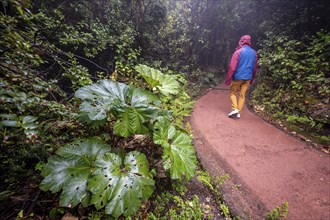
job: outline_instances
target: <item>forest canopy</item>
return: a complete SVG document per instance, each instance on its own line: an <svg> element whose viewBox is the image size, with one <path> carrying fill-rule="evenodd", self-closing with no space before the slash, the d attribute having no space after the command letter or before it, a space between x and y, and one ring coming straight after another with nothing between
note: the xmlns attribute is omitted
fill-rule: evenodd
<svg viewBox="0 0 330 220"><path fill-rule="evenodd" d="M79 204L86 208L101 210L114 217L131 216L139 210L143 201L148 200L162 181L183 181L191 179L196 171L197 161L189 126L184 120L191 112L194 97L200 95L202 90L223 82L229 60L241 35L249 34L252 38L252 47L259 51L259 62L258 79L251 97L251 104L256 111L262 112L277 120L286 121L289 128L310 136L317 142L329 147L329 108L330 88L329 69L330 51L329 16L330 6L329 1L291 0L188 0L184 1L168 0L74 0L70 1L0 0L0 129L1 133L0 164L0 211L4 218L23 210L25 214L48 215L52 207L41 207L34 209L36 204L10 200L12 195L23 195L27 198L49 197L49 190L56 194L59 206L75 207ZM28 190L21 190L26 183L34 186ZM96 180L104 185L95 184Z"/></svg>

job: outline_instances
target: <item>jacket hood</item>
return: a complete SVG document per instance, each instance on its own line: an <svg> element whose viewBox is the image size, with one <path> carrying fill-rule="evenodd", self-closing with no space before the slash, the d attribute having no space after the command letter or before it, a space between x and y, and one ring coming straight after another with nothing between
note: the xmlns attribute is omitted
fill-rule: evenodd
<svg viewBox="0 0 330 220"><path fill-rule="evenodd" d="M238 46L237 45L236 50L240 49L241 48L245 45L251 46L251 37L249 35L245 35L241 37L239 41Z"/></svg>

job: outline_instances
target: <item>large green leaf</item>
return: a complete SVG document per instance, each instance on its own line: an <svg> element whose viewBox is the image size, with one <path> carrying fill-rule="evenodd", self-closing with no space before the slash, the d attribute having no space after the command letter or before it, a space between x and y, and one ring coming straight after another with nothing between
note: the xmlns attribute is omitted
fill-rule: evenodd
<svg viewBox="0 0 330 220"><path fill-rule="evenodd" d="M141 75L146 81L147 82L151 89L155 88L162 85L159 79L163 74L159 70L151 68L145 65L140 65L142 64L138 65L135 68L136 71L141 74Z"/></svg>
<svg viewBox="0 0 330 220"><path fill-rule="evenodd" d="M170 171L170 175L172 179L181 179L184 175L188 180L194 176L197 162L195 149L194 148L190 136L182 132L183 131L176 130L174 126L164 117L160 117L154 126L155 130L153 134L154 142L160 145L164 148L163 156L162 157L164 161L163 164L165 169Z"/></svg>
<svg viewBox="0 0 330 220"><path fill-rule="evenodd" d="M142 105L151 104L156 105L156 106L161 104L161 102L159 98L157 96L150 92L146 90L140 88L134 87L136 86L131 85L127 95L126 98L126 103L131 105L133 107L137 107Z"/></svg>
<svg viewBox="0 0 330 220"><path fill-rule="evenodd" d="M123 214L128 217L139 209L142 201L148 199L153 192L154 186L154 181L149 171L149 166L148 161L145 155L139 152L135 151L128 153L124 159L114 153L110 153L110 147L97 138L91 138L89 139L78 139L71 143L66 145L58 150L55 155L49 158L48 162L44 167L41 173L44 178L40 185L41 190L50 190L54 193L62 190L60 198L60 206L73 207L80 203L84 206L94 204L97 209L105 207L105 212L112 215L116 218Z"/></svg>
<svg viewBox="0 0 330 220"><path fill-rule="evenodd" d="M168 75L162 75L164 76L160 78L161 86L156 87L161 91L161 93L165 95L174 94L178 94L180 91L180 85L172 76Z"/></svg>
<svg viewBox="0 0 330 220"><path fill-rule="evenodd" d="M163 154L164 164L165 169L170 167L170 174L172 179L181 179L183 175L188 179L192 178L194 176L197 162L195 150L191 142L191 138L186 134L180 131L176 131L176 133L174 137L170 143L170 147L166 147Z"/></svg>
<svg viewBox="0 0 330 220"><path fill-rule="evenodd" d="M170 146L168 140L171 140L174 136L176 132L175 126L171 124L167 117L158 117L154 127L155 128L155 132L153 134L154 143L155 143L164 147L168 147Z"/></svg>
<svg viewBox="0 0 330 220"><path fill-rule="evenodd" d="M128 216L140 209L141 201L150 197L154 188L154 181L150 174L148 161L145 155L136 151L128 153L124 161L120 157L113 153L109 153L97 159L96 164L96 170L93 175L91 180L88 185L88 188L92 193L91 203L96 205L97 210L105 206L105 212L112 215L117 218L122 214Z"/></svg>
<svg viewBox="0 0 330 220"><path fill-rule="evenodd" d="M47 164L44 167L41 174L44 178L40 185L41 190L50 190L54 193L63 190L60 199L60 206L75 206L81 202L85 203L85 200L89 198L89 193L86 189L87 183L91 175L95 169L94 162L98 156L110 151L109 145L103 143L100 139L96 138L84 139L77 139L73 142L64 146L57 151L55 156L50 157Z"/></svg>
<svg viewBox="0 0 330 220"><path fill-rule="evenodd" d="M79 112L80 113L76 115L78 116L76 116L78 121L87 123L91 128L97 128L106 124L106 119L98 120L91 120L90 117L89 117L87 112L81 112L83 111Z"/></svg>
<svg viewBox="0 0 330 220"><path fill-rule="evenodd" d="M99 121L107 118L107 113L112 107L112 101L110 104L109 100L106 101L90 100L82 103L79 108L81 112L86 113L90 120Z"/></svg>
<svg viewBox="0 0 330 220"><path fill-rule="evenodd" d="M124 101L124 96L128 87L126 84L122 83L115 82L110 80L101 80L100 82L90 85L85 86L79 89L75 92L75 97L79 98L83 100L102 100L112 102L117 99L117 100L121 100Z"/></svg>
<svg viewBox="0 0 330 220"><path fill-rule="evenodd" d="M131 125L123 124L128 115L133 116L134 119L144 119L139 121L143 123L145 118L150 118L152 115L145 115L140 113L134 116L132 112L146 112L154 114L157 109L151 106L153 105L157 105L161 102L158 97L150 92L131 85L131 86L121 83L115 82L108 80L103 80L98 83L91 85L85 86L75 92L75 96L85 101L80 106L81 113L87 114L90 120L100 121L106 118L109 113L111 112L121 121L116 124L121 124L120 129L117 129L117 133L125 137L133 133L144 133L145 129L140 131L135 128L131 129L131 132L126 132L129 130L123 128ZM138 125L134 124L139 127L143 127L142 123ZM137 115L144 115L142 118ZM125 129L126 133L121 131ZM132 109L136 108L136 110L132 111Z"/></svg>
<svg viewBox="0 0 330 220"><path fill-rule="evenodd" d="M180 85L172 76L163 74L162 72L156 69L148 67L148 66L139 64L141 65L136 66L135 69L146 81L151 89L159 89L160 92L165 95L173 94L177 94L179 92L180 86Z"/></svg>
<svg viewBox="0 0 330 220"><path fill-rule="evenodd" d="M150 120L154 116L158 109L150 106L142 106L138 107L127 107L123 108L117 116L117 120L114 126L114 130L115 134L126 138L131 135L134 134L144 134L148 133L148 129L145 125L146 121Z"/></svg>
<svg viewBox="0 0 330 220"><path fill-rule="evenodd" d="M117 120L114 126L114 132L118 135L126 138L133 134L143 134L148 133L148 129L146 125L149 120L155 117L155 116L159 110L158 108L152 105L153 104L158 105L160 101L158 97L150 92L130 85L128 92L125 97L125 103L121 105L116 106L112 111L115 116Z"/></svg>
<svg viewBox="0 0 330 220"><path fill-rule="evenodd" d="M79 89L75 93L75 97L76 97L81 99L85 101L81 104L80 109L81 112L86 112L88 116L91 120L101 120L106 118L108 113L116 104L125 102L125 95L129 88L126 84L115 82L108 80L103 80L98 83L93 84L85 86Z"/></svg>

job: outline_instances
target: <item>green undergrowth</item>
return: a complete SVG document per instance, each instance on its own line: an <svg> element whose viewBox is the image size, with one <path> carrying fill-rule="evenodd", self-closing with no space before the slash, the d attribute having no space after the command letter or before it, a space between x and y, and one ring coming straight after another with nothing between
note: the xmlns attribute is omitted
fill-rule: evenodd
<svg viewBox="0 0 330 220"><path fill-rule="evenodd" d="M197 220L202 219L232 219L230 211L228 207L221 199L221 193L216 188L224 182L230 176L226 175L216 178L212 177L208 172L199 170L193 179L187 182L179 182L179 181L168 183L170 185L165 185L159 186L159 190L154 195L143 207L136 215L126 218L130 220L136 220L140 219L155 220L179 219L188 220L193 219ZM91 218L94 219L101 219L99 218Z"/></svg>
<svg viewBox="0 0 330 220"><path fill-rule="evenodd" d="M197 69L192 71L189 75L189 92L191 96L191 97L195 98L199 96L205 92L207 90L216 86L223 81L224 81L225 77L225 70L222 69L218 67L209 67L208 69L204 69L202 70L197 68Z"/></svg>
<svg viewBox="0 0 330 220"><path fill-rule="evenodd" d="M282 220L286 219L287 215L289 211L289 205L287 201L283 203L267 213L266 219L269 220Z"/></svg>
<svg viewBox="0 0 330 220"><path fill-rule="evenodd" d="M149 200L144 203L136 214L128 217L122 217L119 219L132 220L138 220L142 219L153 220L165 220L169 219L178 220L188 220L193 219L197 220L220 219L240 219L237 217L233 217L228 206L221 200L221 193L217 188L223 184L226 180L230 178L228 174L218 177L212 177L207 171L198 170L192 180L184 182L176 181L162 181L157 183L157 190ZM76 216L82 219L96 220L105 219L111 220L115 218L106 214L102 210L96 211L91 210L84 213L79 207L75 209L59 208L54 208L50 211L49 216L55 219L59 218L64 215L68 215L74 217Z"/></svg>
<svg viewBox="0 0 330 220"><path fill-rule="evenodd" d="M269 116L280 122L289 129L305 136L315 142L327 147L330 146L330 140L329 136L330 130L329 110L330 96L329 61L330 55L329 50L325 49L329 43L330 35L328 31L321 31L314 36L306 37L299 40L284 35L280 36L276 36L272 33L267 33L268 38L261 43L262 48L259 52L260 58L259 63L261 67L257 86L252 93L252 106L256 112Z"/></svg>

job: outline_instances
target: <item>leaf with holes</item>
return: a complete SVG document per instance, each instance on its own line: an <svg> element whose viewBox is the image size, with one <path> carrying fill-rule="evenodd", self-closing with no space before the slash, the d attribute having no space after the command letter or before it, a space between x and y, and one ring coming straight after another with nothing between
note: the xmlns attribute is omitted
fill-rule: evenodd
<svg viewBox="0 0 330 220"><path fill-rule="evenodd" d="M173 179L182 179L182 176L185 176L188 180L194 176L197 163L196 155L195 150L192 144L191 138L183 132L178 130L164 117L159 117L157 121L154 126L154 130L153 137L155 143L161 145L164 149L163 155L162 157L164 161L163 165L165 169L170 171L170 177Z"/></svg>
<svg viewBox="0 0 330 220"><path fill-rule="evenodd" d="M92 204L98 209L105 207L105 212L112 215L117 218L121 215L129 216L139 209L142 201L148 199L154 191L154 181L150 173L148 161L145 155L139 152L135 151L128 153L122 161L120 156L110 152L110 147L97 138L90 138L88 139L78 139L71 143L66 145L58 150L55 155L49 158L48 162L43 168L41 173L44 178L39 187L45 191L50 190L54 193L62 190L60 197L60 206L73 207L80 203L85 207Z"/></svg>
<svg viewBox="0 0 330 220"><path fill-rule="evenodd" d="M139 209L142 201L148 199L154 191L154 181L150 174L148 161L145 155L137 151L134 151L127 154L123 161L118 155L112 153L108 153L102 157L98 158L96 162L96 170L88 184L88 189L92 192L91 202L98 209L105 207L105 213L110 214L116 218L123 214L125 216L131 215Z"/></svg>
<svg viewBox="0 0 330 220"><path fill-rule="evenodd" d="M174 94L180 93L179 92L180 85L172 76L163 74L162 72L156 69L143 65L139 64L141 65L136 66L135 69L146 81L151 89L159 89L160 92L165 95Z"/></svg>
<svg viewBox="0 0 330 220"><path fill-rule="evenodd" d="M68 207L75 206L81 202L84 204L88 204L88 200L90 195L86 188L88 180L95 169L94 164L97 157L110 151L110 147L97 138L92 138L88 139L77 139L71 143L64 146L57 151L55 155L49 158L48 162L44 167L41 174L44 178L40 185L40 188L45 191L50 190L54 193L62 190L60 198L60 205Z"/></svg>

